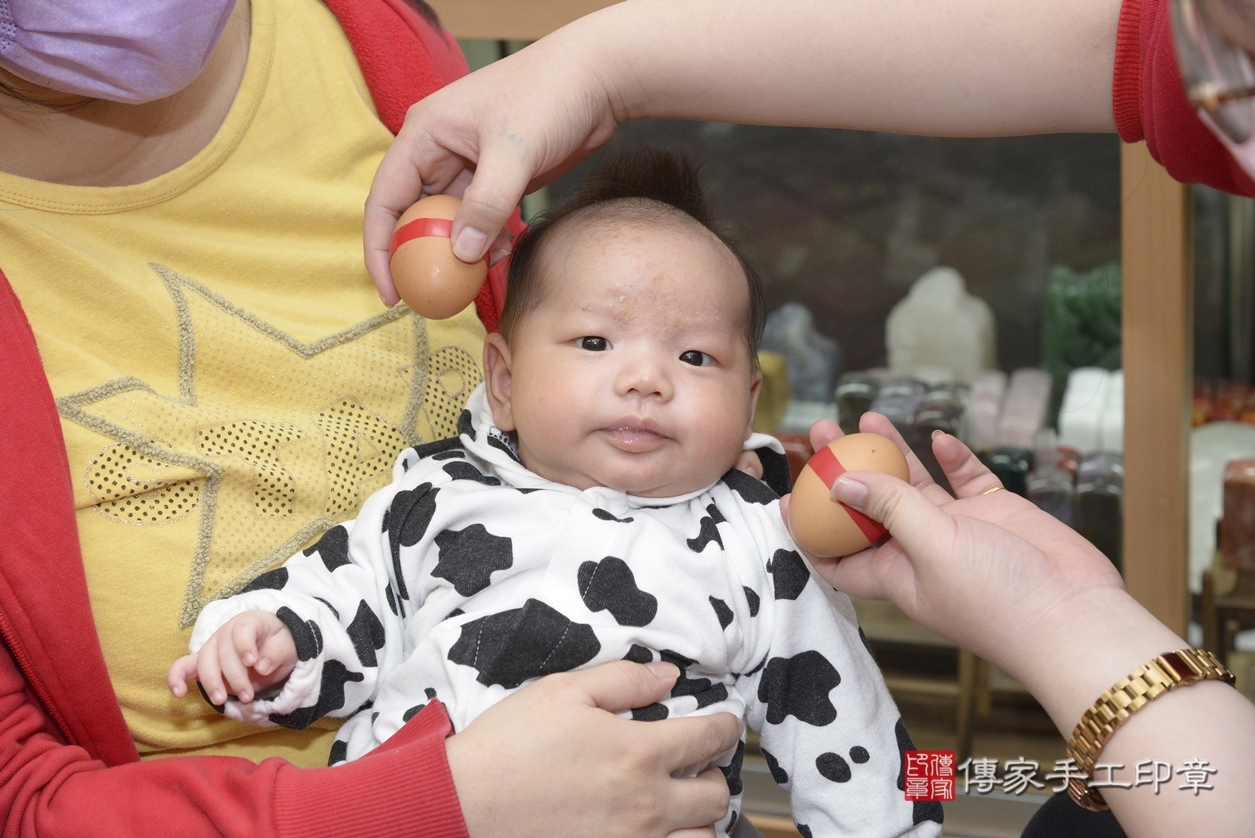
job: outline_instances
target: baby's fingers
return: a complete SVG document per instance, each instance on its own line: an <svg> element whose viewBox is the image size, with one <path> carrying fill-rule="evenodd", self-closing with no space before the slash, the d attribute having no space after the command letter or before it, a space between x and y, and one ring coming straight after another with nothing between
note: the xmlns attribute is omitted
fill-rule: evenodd
<svg viewBox="0 0 1255 838"><path fill-rule="evenodd" d="M290 670L298 658L294 639L290 631L284 630L271 633L262 644L259 653L260 657L254 665L254 669L259 675L266 676L273 675L278 678L286 677L285 669Z"/></svg>
<svg viewBox="0 0 1255 838"><path fill-rule="evenodd" d="M242 702L247 703L252 700L252 684L248 667L243 661L236 647L235 626L231 626L231 635L220 639L217 658L221 671L221 675L230 691L234 695ZM220 700L214 692L210 691L211 697L217 705L226 700L224 694ZM253 647L253 658L256 656L254 640Z"/></svg>
<svg viewBox="0 0 1255 838"><path fill-rule="evenodd" d="M197 657L193 655L187 655L177 659L170 667L167 677L167 684L172 694L177 698L183 698L187 693L187 682L197 679Z"/></svg>
<svg viewBox="0 0 1255 838"><path fill-rule="evenodd" d="M227 689L223 681L219 658L219 632L212 635L196 655L197 678L203 691L214 705L221 705L225 703L227 698Z"/></svg>

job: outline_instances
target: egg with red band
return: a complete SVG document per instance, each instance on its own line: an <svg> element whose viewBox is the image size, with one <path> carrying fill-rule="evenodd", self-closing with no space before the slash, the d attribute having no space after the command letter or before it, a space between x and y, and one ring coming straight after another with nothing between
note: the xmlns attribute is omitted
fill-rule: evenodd
<svg viewBox="0 0 1255 838"><path fill-rule="evenodd" d="M798 477L791 495L788 512L790 530L795 542L804 550L818 557L840 557L862 550L883 538L886 532L882 525L860 512L830 498L830 488L837 478L846 471L871 471L889 474L903 480L909 480L909 468L905 457L896 445L886 437L869 433L856 433L835 440L812 456Z"/></svg>
<svg viewBox="0 0 1255 838"><path fill-rule="evenodd" d="M467 264L454 255L450 238L453 219L461 202L457 197L436 195L422 199L406 210L395 226L390 251L390 271L399 296L413 311L429 319L446 319L460 312L474 301L487 276L488 268L486 259Z"/></svg>

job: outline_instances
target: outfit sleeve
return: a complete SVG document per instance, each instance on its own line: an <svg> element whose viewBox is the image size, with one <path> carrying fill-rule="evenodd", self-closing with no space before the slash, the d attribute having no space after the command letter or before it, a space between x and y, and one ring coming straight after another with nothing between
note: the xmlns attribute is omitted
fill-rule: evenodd
<svg viewBox="0 0 1255 838"><path fill-rule="evenodd" d="M241 838L298 838L332 835L378 836L403 834L428 838L465 838L466 832L445 754L444 740L453 731L442 706L435 701L376 753L340 768L301 769L275 758L256 764L244 759L223 757L183 757L107 766L77 746L65 744L40 706L33 700L27 684L6 647L0 643L0 812L0 838L120 836L139 838L171 835Z"/></svg>
<svg viewBox="0 0 1255 838"><path fill-rule="evenodd" d="M1220 142L1201 121L1187 100L1177 63L1170 18L1170 0L1124 0L1119 19L1113 85L1113 110L1118 131L1125 142L1133 143L1145 140L1152 156L1177 180L1186 183L1201 183L1229 193L1255 198L1255 185Z"/></svg>
<svg viewBox="0 0 1255 838"><path fill-rule="evenodd" d="M275 695L262 695L247 705L230 698L219 710L227 716L256 724L302 729L323 716L346 717L367 706L376 696L381 677L403 660L406 611L419 607L422 598L408 594L399 550L413 531L416 517L430 519L435 490L431 482L422 482L419 475L428 471L420 461L411 471L413 449L403 454L390 485L368 498L357 520L333 527L313 546L289 559L283 566L258 578L242 594L209 604L198 618L189 646L195 654L218 628L234 616L252 609L274 613L291 630L299 657L294 670Z"/></svg>
<svg viewBox="0 0 1255 838"><path fill-rule="evenodd" d="M760 612L759 662L737 680L737 690L745 699L747 723L760 733L762 753L777 784L790 793L794 818L803 836L935 836L941 834L941 804L914 804L905 800L902 775L903 751L910 747L900 716L858 625L851 602L815 576L792 544L786 540L768 554L769 589L763 592Z"/></svg>

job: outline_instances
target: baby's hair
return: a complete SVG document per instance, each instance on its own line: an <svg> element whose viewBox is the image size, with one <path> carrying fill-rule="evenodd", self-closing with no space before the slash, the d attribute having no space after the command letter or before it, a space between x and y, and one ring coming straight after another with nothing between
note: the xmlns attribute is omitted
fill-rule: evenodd
<svg viewBox="0 0 1255 838"><path fill-rule="evenodd" d="M747 284L746 339L753 368L758 369L757 349L765 323L765 303L760 276L733 239L719 228L712 216L701 185L698 165L686 156L659 148L637 147L612 156L583 181L574 196L536 218L515 244L509 268L506 301L499 323L499 330L508 342L520 323L543 297L542 257L546 242L569 221L591 222L607 218L664 225L683 230L693 221L729 250L739 263Z"/></svg>

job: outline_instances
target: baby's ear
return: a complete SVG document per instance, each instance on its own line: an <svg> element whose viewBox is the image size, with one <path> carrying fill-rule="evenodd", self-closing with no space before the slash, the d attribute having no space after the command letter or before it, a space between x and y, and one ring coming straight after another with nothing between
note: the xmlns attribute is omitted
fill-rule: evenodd
<svg viewBox="0 0 1255 838"><path fill-rule="evenodd" d="M484 345L483 366L488 401L492 411L494 424L501 430L508 432L516 429L511 410L512 358L509 345L503 335L495 332L488 335Z"/></svg>
<svg viewBox="0 0 1255 838"><path fill-rule="evenodd" d="M754 370L752 374L752 379L750 395L748 426L746 434L747 439L753 433L757 402L761 391L763 376L760 370Z"/></svg>

